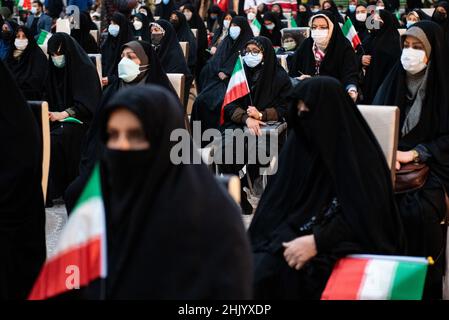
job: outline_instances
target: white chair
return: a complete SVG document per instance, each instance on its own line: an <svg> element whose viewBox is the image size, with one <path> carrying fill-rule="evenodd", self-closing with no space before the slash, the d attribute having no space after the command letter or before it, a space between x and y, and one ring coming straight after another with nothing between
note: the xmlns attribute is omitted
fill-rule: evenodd
<svg viewBox="0 0 449 320"><path fill-rule="evenodd" d="M388 165L391 171L391 176L394 185L395 175L396 152L397 150L399 126L399 108L394 106L357 105L359 110L369 126L380 145L385 156Z"/></svg>
<svg viewBox="0 0 449 320"><path fill-rule="evenodd" d="M97 43L98 45L99 41L99 37L100 39L99 32L98 30L90 30L90 33L93 37Z"/></svg>
<svg viewBox="0 0 449 320"><path fill-rule="evenodd" d="M282 55L277 55L277 58L282 67L284 68L286 72L290 71L288 70L287 55L285 54Z"/></svg>
<svg viewBox="0 0 449 320"><path fill-rule="evenodd" d="M178 73L167 73L167 77L168 77L172 85L176 91L181 102L183 101L185 86L185 78L184 74Z"/></svg>
<svg viewBox="0 0 449 320"><path fill-rule="evenodd" d="M431 17L432 17L433 14L435 10L435 8L422 8L421 10L426 14Z"/></svg>
<svg viewBox="0 0 449 320"><path fill-rule="evenodd" d="M189 43L187 42L179 42L180 45L182 49L184 56L186 60L187 61L188 61L189 51Z"/></svg>
<svg viewBox="0 0 449 320"><path fill-rule="evenodd" d="M191 29L192 33L194 34L195 38L198 38L198 29Z"/></svg>
<svg viewBox="0 0 449 320"><path fill-rule="evenodd" d="M91 59L96 67L97 71L100 81L101 83L102 75L102 55L100 54L88 54L88 55Z"/></svg>

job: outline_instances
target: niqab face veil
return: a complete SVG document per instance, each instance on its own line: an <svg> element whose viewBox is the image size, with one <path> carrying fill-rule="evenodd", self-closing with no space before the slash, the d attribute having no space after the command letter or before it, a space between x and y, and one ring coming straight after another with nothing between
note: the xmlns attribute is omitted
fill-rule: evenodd
<svg viewBox="0 0 449 320"><path fill-rule="evenodd" d="M100 164L106 212L108 243L108 273L106 298L115 299L125 298L166 299L192 299L213 297L220 298L244 298L250 296L251 270L250 253L238 208L221 188L204 165L172 164L170 152L178 141L170 141L170 136L175 129L184 129L183 113L178 99L161 86L132 86L122 90L110 100L100 120L100 143L104 151ZM107 149L107 123L112 112L123 107L137 116L151 148L141 151L121 151ZM98 296L97 287L91 286L89 296ZM118 183L125 180L131 183L124 189ZM217 279L216 271L227 274L225 278ZM131 166L135 166L143 170L127 170ZM193 148L192 141L188 138L188 147ZM179 259L183 260L183 267L179 268Z"/></svg>

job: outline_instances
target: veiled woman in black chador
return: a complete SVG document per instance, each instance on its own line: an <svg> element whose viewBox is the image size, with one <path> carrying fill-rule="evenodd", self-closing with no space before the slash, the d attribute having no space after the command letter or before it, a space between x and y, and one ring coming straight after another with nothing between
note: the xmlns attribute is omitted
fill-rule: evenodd
<svg viewBox="0 0 449 320"><path fill-rule="evenodd" d="M231 75L240 52L244 48L246 44L253 36L252 31L248 23L246 18L237 16L232 19L231 24L231 28L235 28L239 31L236 38L234 34L234 39L229 35L221 42L216 52L203 69L200 77L202 85L201 90L196 99L192 108L191 121L201 121L201 130L204 131L210 128L218 128L220 124L220 113L228 82Z"/></svg>
<svg viewBox="0 0 449 320"><path fill-rule="evenodd" d="M50 58L48 65L48 78L45 93L49 106L51 126L51 157L49 183L49 200L62 196L69 183L77 176L83 138L95 113L101 98L101 88L97 70L88 56L74 38L64 33L55 33L48 42L48 51ZM63 122L68 118L76 119L79 121Z"/></svg>
<svg viewBox="0 0 449 320"><path fill-rule="evenodd" d="M305 81L294 88L289 113L290 134L280 156L278 172L269 181L250 226L249 231L255 262L255 298L319 299L337 258L354 253L389 254L405 254L403 230L394 197L390 172L379 144L355 105L337 80L329 77L316 77Z"/></svg>
<svg viewBox="0 0 449 320"><path fill-rule="evenodd" d="M21 300L26 299L46 257L45 222L45 214L43 196L41 184L42 170L41 152L38 129L33 115L13 77L1 60L0 63L0 96L4 98L0 105L0 133L2 138L0 145L4 153L0 159L0 300Z"/></svg>
<svg viewBox="0 0 449 320"><path fill-rule="evenodd" d="M447 59L449 55L442 30L436 23L429 21L420 21L411 26L401 38L403 47L401 56L379 89L372 104L398 106L400 110L399 142L397 156L397 170L404 164L416 161L426 163L430 169L430 173L425 184L421 189L398 195L397 200L403 219L408 241L408 255L432 256L437 263L429 269L424 297L441 298L442 277L444 265L444 233L440 224L446 215L445 192L449 192L449 65Z"/></svg>
<svg viewBox="0 0 449 320"><path fill-rule="evenodd" d="M174 163L171 157L172 148L179 142L170 140L170 136L174 130L185 130L182 108L176 96L164 88L156 85L128 87L115 95L106 107L99 124L101 153L99 158L101 181L106 213L108 277L105 282L103 297L112 299L251 299L251 258L249 246L237 205L217 183L215 178L203 164ZM97 299L103 296L97 281L81 292L84 298ZM193 145L189 137L186 145L193 151Z"/></svg>

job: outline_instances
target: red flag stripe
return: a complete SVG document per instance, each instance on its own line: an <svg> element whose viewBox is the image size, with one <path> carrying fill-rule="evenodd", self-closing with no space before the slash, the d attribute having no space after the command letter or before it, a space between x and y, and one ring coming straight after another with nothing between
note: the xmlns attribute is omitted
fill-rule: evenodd
<svg viewBox="0 0 449 320"><path fill-rule="evenodd" d="M101 271L101 237L99 236L91 239L86 243L60 255L54 257L46 263L40 274L32 291L29 296L28 300L40 300L55 296L69 290L67 283L71 284L70 277L73 277L73 270L67 268L70 266L74 266L78 267L79 273L79 286L81 287L86 285L91 281L100 277ZM59 272L64 269L66 273ZM80 262L83 262L82 266Z"/></svg>
<svg viewBox="0 0 449 320"><path fill-rule="evenodd" d="M358 299L358 293L363 279L365 268L368 262L367 259L344 258L344 259L339 260L335 266L324 291L321 298L323 300L354 300Z"/></svg>
<svg viewBox="0 0 449 320"><path fill-rule="evenodd" d="M224 107L230 103L247 94L248 94L248 86L246 82L242 82L232 88L231 90L226 93L222 106L221 111L220 122L221 126L224 122Z"/></svg>

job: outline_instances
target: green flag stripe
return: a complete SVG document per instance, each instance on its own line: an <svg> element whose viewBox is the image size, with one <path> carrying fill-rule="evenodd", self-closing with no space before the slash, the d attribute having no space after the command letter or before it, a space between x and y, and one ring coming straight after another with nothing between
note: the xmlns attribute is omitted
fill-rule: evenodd
<svg viewBox="0 0 449 320"><path fill-rule="evenodd" d="M99 165L98 162L95 166L90 178L77 202L77 203L74 209L75 210L85 202L92 198L97 197L102 197L101 187L100 176L100 172Z"/></svg>
<svg viewBox="0 0 449 320"><path fill-rule="evenodd" d="M240 57L238 57L233 71L232 74L232 76L238 72L242 70L241 60Z"/></svg>
<svg viewBox="0 0 449 320"><path fill-rule="evenodd" d="M421 264L404 262L400 262L397 267L391 290L391 300L420 300L422 296L427 269L427 264Z"/></svg>
<svg viewBox="0 0 449 320"><path fill-rule="evenodd" d="M342 28L342 31L345 36L348 34L350 29L352 25L349 19L345 22L345 23Z"/></svg>

